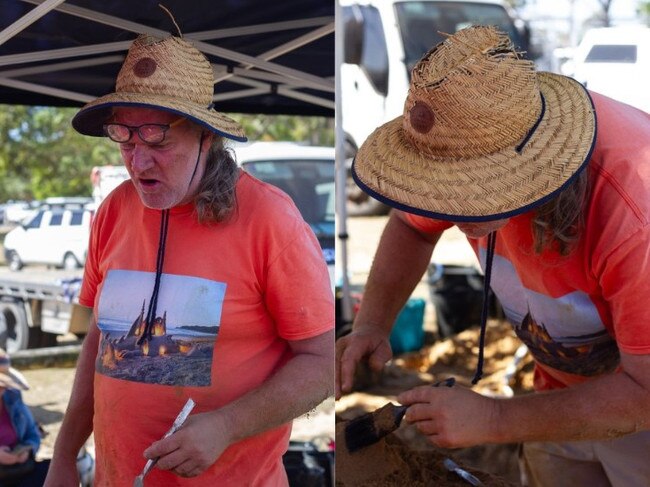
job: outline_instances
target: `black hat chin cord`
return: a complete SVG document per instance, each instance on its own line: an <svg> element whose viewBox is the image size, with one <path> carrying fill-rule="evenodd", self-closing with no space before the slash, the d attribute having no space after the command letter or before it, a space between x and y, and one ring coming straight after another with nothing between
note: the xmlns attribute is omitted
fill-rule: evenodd
<svg viewBox="0 0 650 487"><path fill-rule="evenodd" d="M142 335L137 342L137 345L141 345L146 340L150 340L153 335L153 327L156 316L158 298L164 261L169 221L170 209L163 209L161 212L161 220L158 249L156 267L155 281L148 309L145 328ZM201 134L198 154L192 175L188 184L188 191L196 173L200 159L204 133Z"/></svg>
<svg viewBox="0 0 650 487"><path fill-rule="evenodd" d="M472 384L476 384L482 377L483 371L485 340L488 313L489 309L490 282L491 278L492 265L496 242L496 231L489 233L488 237L486 259L486 264L484 280L483 297L483 303L481 317L481 325L479 345L479 353L476 373L472 381Z"/></svg>
<svg viewBox="0 0 650 487"><path fill-rule="evenodd" d="M164 209L161 213L161 220L159 240L154 288L152 294L149 304L146 320L145 330L136 344L141 345L146 340L150 340L152 336L153 325L155 320L157 304L164 261L167 234L169 218L169 209Z"/></svg>

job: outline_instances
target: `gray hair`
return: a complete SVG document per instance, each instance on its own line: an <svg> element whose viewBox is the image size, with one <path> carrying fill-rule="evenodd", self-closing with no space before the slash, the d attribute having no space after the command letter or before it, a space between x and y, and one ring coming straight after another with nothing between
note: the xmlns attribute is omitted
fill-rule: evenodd
<svg viewBox="0 0 650 487"><path fill-rule="evenodd" d="M240 172L231 149L225 148L223 137L215 136L207 154L205 169L194 199L199 222L205 224L220 222L229 218L236 209L236 186Z"/></svg>
<svg viewBox="0 0 650 487"><path fill-rule="evenodd" d="M585 221L585 205L590 193L589 186L588 168L585 168L572 184L565 189L556 197L536 209L532 224L534 240L534 251L539 254L546 249L558 251L564 257L571 253L583 233Z"/></svg>

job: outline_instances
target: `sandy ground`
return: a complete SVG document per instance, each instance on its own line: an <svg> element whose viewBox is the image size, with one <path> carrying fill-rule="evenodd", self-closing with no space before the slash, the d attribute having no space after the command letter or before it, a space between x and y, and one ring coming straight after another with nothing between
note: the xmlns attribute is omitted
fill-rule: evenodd
<svg viewBox="0 0 650 487"><path fill-rule="evenodd" d="M59 431L67 403L71 393L75 370L73 367L60 367L58 368L46 368L27 370L21 370L29 382L31 389L23 393L24 400L30 407L36 419L43 427L48 435L43 439L38 458L51 458L54 444ZM334 438L334 398L329 398L312 411L295 420L291 439L299 441L308 441L313 440L320 446L325 446L326 440ZM92 449L93 445L92 438L87 445Z"/></svg>

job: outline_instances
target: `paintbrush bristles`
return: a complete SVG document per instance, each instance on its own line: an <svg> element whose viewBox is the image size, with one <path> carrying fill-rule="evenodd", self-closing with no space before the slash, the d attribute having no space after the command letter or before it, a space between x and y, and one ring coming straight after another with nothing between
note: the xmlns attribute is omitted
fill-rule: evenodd
<svg viewBox="0 0 650 487"><path fill-rule="evenodd" d="M406 412L406 406L396 406L390 403L374 412L365 414L350 421L345 428L345 440L348 451L352 453L360 449L371 445L377 442L394 431L398 428Z"/></svg>

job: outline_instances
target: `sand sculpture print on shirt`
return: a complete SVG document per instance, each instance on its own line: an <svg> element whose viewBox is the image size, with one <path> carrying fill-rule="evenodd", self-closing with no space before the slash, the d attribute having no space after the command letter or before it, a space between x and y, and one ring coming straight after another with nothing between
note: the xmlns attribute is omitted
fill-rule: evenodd
<svg viewBox="0 0 650 487"><path fill-rule="evenodd" d="M586 293L582 291L576 291L555 297L528 289L523 284L511 262L505 258L495 255L492 270L491 287L498 298L508 319L513 325L515 333L526 344L536 360L548 366L561 371L582 376L594 376L615 370L619 363L620 355L616 342L607 330L595 306ZM481 260L484 268L485 252L481 247Z"/></svg>
<svg viewBox="0 0 650 487"><path fill-rule="evenodd" d="M154 384L177 386L211 386L212 355L219 330L226 284L196 277L162 274L155 319L151 331L151 336L141 340L144 330L155 278L155 273L123 270L110 270L107 275L101 293L98 309L98 325L102 333L95 367L98 373L117 379Z"/></svg>

